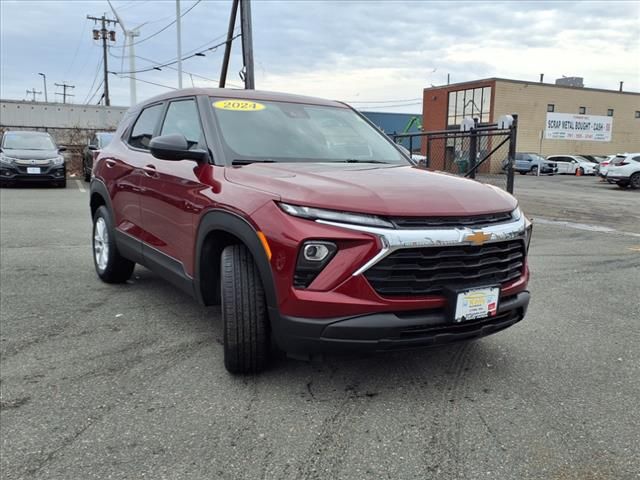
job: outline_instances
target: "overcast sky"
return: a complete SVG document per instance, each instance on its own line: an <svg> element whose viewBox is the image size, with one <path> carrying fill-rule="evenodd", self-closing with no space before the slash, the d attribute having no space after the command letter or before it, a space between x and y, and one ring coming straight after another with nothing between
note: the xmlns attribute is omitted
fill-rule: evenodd
<svg viewBox="0 0 640 480"><path fill-rule="evenodd" d="M384 111L421 112L419 101L424 87L445 84L449 73L453 83L494 76L536 81L542 72L548 82L562 76L583 76L586 87L616 89L622 79L626 90L640 91L640 2L587 1L577 2L543 1L528 2L328 1L282 1L252 0L256 80L256 88L333 98L354 102L356 106ZM112 15L106 0L85 1L79 0L0 0L1 99L26 99L26 89L44 90L39 71L47 74L49 99L61 99L54 84L66 81L74 86L74 103L96 102L101 94L101 43L92 40L93 23L85 15ZM184 60L184 86L215 86L220 71L223 47L211 52L204 49L221 41L227 29L231 1L181 0L182 12L194 6L182 19L182 54L204 51L206 56ZM175 20L175 0L115 0L111 1L128 29L145 22L136 46L136 71L171 61L177 57L175 24L149 39L145 39ZM166 68L138 74L138 101L177 87L177 71ZM111 44L107 65L113 72L128 72L128 60L122 58L124 35L117 26L117 41ZM109 75L112 105L129 105L129 79ZM234 85L242 85L237 75L241 65L239 38L234 44L229 80Z"/></svg>

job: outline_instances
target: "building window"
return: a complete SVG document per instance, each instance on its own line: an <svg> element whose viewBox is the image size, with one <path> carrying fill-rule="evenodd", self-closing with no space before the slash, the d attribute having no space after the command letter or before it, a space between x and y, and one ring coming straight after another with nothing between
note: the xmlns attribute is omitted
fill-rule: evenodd
<svg viewBox="0 0 640 480"><path fill-rule="evenodd" d="M635 117L636 119L640 119L640 111L635 111Z"/></svg>
<svg viewBox="0 0 640 480"><path fill-rule="evenodd" d="M555 110L555 105L553 104L548 104L547 107L547 112L554 112Z"/></svg>
<svg viewBox="0 0 640 480"><path fill-rule="evenodd" d="M583 115L586 114L586 107L582 106L580 106L579 109L579 114Z"/></svg>
<svg viewBox="0 0 640 480"><path fill-rule="evenodd" d="M461 125L460 124L464 118L477 118L481 124L490 122L491 106L491 86L471 89L449 92L448 99L448 109L447 126Z"/></svg>
<svg viewBox="0 0 640 480"><path fill-rule="evenodd" d="M614 116L614 109L608 109L607 112L607 116L612 117Z"/></svg>

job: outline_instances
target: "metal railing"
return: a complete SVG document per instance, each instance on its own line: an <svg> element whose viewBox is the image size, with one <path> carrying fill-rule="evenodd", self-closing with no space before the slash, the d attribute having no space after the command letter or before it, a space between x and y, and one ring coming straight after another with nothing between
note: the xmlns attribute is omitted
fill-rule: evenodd
<svg viewBox="0 0 640 480"><path fill-rule="evenodd" d="M423 167L456 174L499 186L512 194L514 190L514 163L516 148L517 126L517 115L502 116L496 123L486 124L479 124L477 120L466 119L461 126L455 129L390 135L394 142L404 144L418 161ZM415 153L419 151L423 159Z"/></svg>

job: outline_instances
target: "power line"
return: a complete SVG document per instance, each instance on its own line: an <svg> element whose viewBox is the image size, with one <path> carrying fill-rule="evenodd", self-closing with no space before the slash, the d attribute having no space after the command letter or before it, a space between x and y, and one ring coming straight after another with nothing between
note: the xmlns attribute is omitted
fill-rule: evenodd
<svg viewBox="0 0 640 480"><path fill-rule="evenodd" d="M122 72L118 72L115 74L122 75L127 75L135 73L141 73L148 72L154 70L160 70L165 67L178 63L179 59L174 61L161 64L159 64L152 67L134 71ZM182 61L198 56L205 56L203 52L208 51L214 50L221 46L229 42L225 40L224 42L221 42L204 50L181 58ZM240 36L242 34L237 34L231 38L231 41Z"/></svg>
<svg viewBox="0 0 640 480"><path fill-rule="evenodd" d="M407 106L422 105L422 102L413 102L415 103L393 104L386 105L368 106L359 106L358 109L361 110L375 109L386 108L405 107ZM348 103L350 102L345 102Z"/></svg>
<svg viewBox="0 0 640 480"><path fill-rule="evenodd" d="M98 77L100 70L102 66L102 58L98 63L95 74L94 73L94 78L90 87L84 99L83 103L85 104L89 103L89 95L91 95L91 91L92 91ZM102 86L102 81L101 84Z"/></svg>
<svg viewBox="0 0 640 480"><path fill-rule="evenodd" d="M78 42L71 62L68 68L67 67L67 71L70 71L73 67L75 63L76 58L81 45L84 43L83 40L85 31L88 21L89 20L85 18L83 26L82 26L80 38Z"/></svg>
<svg viewBox="0 0 640 480"><path fill-rule="evenodd" d="M166 30L177 22L177 18L171 22L164 27L152 34L134 43L130 44L135 46L143 42L152 38ZM194 4L180 15L179 18L183 17L199 4L203 0L197 0Z"/></svg>
<svg viewBox="0 0 640 480"><path fill-rule="evenodd" d="M119 74L115 72L108 72L115 75L119 77L120 78L132 78L136 81L145 83L170 89L175 90L177 90L177 88L166 85L161 84L149 81L143 80L139 78L135 77L136 78L127 75Z"/></svg>
<svg viewBox="0 0 640 480"><path fill-rule="evenodd" d="M90 104L93 100L94 98L100 90L102 86L103 82L104 81L101 81L94 92L88 100L83 103L88 104ZM100 100L101 100L103 96L100 96Z"/></svg>
<svg viewBox="0 0 640 480"><path fill-rule="evenodd" d="M402 99L390 100L368 101L364 101L360 100L356 101L346 101L346 103L356 103L375 104L394 103L413 102L417 101L421 101L424 99L420 98L412 98L410 99Z"/></svg>

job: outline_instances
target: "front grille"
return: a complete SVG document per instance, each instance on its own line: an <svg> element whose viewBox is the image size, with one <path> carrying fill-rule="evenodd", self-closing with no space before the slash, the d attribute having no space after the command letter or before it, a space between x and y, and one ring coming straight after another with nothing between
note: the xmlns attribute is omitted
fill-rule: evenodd
<svg viewBox="0 0 640 480"><path fill-rule="evenodd" d="M20 160L19 159L15 160L15 165L36 166L48 166L51 160L47 159L41 160Z"/></svg>
<svg viewBox="0 0 640 480"><path fill-rule="evenodd" d="M377 293L383 296L406 296L441 295L446 288L463 288L473 286L505 284L518 278L522 275L525 259L524 243L519 241L493 243L482 246L455 246L402 249L392 253L366 271L364 275Z"/></svg>
<svg viewBox="0 0 640 480"><path fill-rule="evenodd" d="M458 216L452 217L396 217L388 219L399 229L422 228L461 227L481 227L512 221L511 212L502 212L487 214L462 217Z"/></svg>

